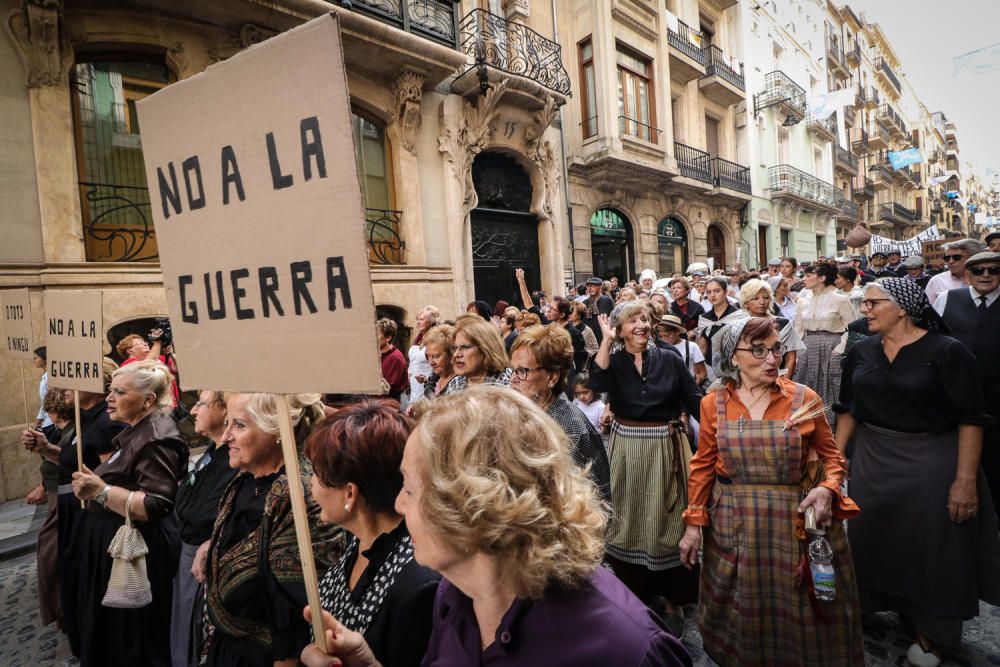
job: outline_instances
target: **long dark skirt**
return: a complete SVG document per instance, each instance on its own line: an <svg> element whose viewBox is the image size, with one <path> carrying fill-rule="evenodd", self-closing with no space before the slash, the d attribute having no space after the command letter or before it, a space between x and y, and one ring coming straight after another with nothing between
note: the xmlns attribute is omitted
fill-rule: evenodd
<svg viewBox="0 0 1000 667"><path fill-rule="evenodd" d="M980 511L974 519L961 523L952 522L948 514L948 495L957 470L958 431L941 434L907 434L858 423L854 438L854 454L851 460L850 481L851 495L863 512L849 522L848 534L864 611L875 611L886 608L953 622L927 626L960 627L960 621L978 615L980 590L987 587L997 574L981 567L985 550L983 520L990 521L996 541L996 524L989 512ZM954 637L931 637L944 644L954 643ZM980 483L980 501L987 501Z"/></svg>
<svg viewBox="0 0 1000 667"><path fill-rule="evenodd" d="M106 591L112 565L107 549L116 531L124 522L124 518L110 512L89 512L73 532L72 548L79 563L75 606L78 618L80 648L79 659L82 667L106 667L110 665L134 665L170 667L170 625L173 575L177 566L177 555L171 548L161 522L135 522L149 549L146 559L147 572L152 592L152 603L140 609L116 609L104 607L101 603Z"/></svg>
<svg viewBox="0 0 1000 667"><path fill-rule="evenodd" d="M79 500L69 491L58 494L58 556L59 570L58 581L64 628L73 654L79 658L80 646L80 635L77 605L79 585L79 560L73 550L72 534L86 519L87 512L82 509Z"/></svg>

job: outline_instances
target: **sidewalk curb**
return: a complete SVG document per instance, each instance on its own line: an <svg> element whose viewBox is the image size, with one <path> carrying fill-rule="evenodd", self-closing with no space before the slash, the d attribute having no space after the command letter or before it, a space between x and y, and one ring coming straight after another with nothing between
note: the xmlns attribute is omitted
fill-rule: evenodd
<svg viewBox="0 0 1000 667"><path fill-rule="evenodd" d="M27 531L21 534L0 540L0 562L35 550L36 546L38 533L47 518L48 510L46 505L36 506L32 520Z"/></svg>

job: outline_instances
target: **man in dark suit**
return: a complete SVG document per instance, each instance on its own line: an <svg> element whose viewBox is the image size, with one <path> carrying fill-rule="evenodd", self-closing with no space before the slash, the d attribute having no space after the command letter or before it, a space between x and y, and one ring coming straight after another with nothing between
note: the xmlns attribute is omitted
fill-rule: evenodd
<svg viewBox="0 0 1000 667"><path fill-rule="evenodd" d="M941 293L935 301L934 308L942 317L949 328L952 336L965 344L976 357L977 378L982 388L987 408L994 420L992 425L984 429L981 464L990 487L996 511L1000 514L1000 427L997 422L1000 417L1000 302L1000 253L986 251L974 255L967 260L965 266L970 283L968 287L961 287Z"/></svg>

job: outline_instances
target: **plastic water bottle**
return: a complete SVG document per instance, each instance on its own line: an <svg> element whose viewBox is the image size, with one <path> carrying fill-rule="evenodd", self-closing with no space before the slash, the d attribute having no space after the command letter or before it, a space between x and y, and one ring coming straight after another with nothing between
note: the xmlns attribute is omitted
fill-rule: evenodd
<svg viewBox="0 0 1000 667"><path fill-rule="evenodd" d="M833 566L833 548L825 536L825 531L819 531L811 535L811 540L808 546L808 551L810 559L810 568L816 600L829 602L836 599L836 589L835 574Z"/></svg>

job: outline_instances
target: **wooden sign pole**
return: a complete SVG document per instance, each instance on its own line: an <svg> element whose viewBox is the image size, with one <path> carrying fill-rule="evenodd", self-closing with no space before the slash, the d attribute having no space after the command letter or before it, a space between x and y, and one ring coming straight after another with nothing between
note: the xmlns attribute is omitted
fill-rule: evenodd
<svg viewBox="0 0 1000 667"><path fill-rule="evenodd" d="M78 471L83 472L83 429L81 419L79 390L74 390L74 413L76 436L76 451L78 467ZM86 509L86 501L80 499L81 509Z"/></svg>
<svg viewBox="0 0 1000 667"><path fill-rule="evenodd" d="M318 587L318 582L306 507L293 426L287 397L281 393L276 396L282 450L289 490L296 534L307 597L311 611L314 642L323 653L327 652L325 629L323 624Z"/></svg>
<svg viewBox="0 0 1000 667"><path fill-rule="evenodd" d="M19 366L22 389L23 402L25 422L29 429L33 428L34 424L29 417L27 405L27 398L28 396L24 379L24 374L23 361L19 361Z"/></svg>

